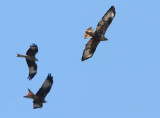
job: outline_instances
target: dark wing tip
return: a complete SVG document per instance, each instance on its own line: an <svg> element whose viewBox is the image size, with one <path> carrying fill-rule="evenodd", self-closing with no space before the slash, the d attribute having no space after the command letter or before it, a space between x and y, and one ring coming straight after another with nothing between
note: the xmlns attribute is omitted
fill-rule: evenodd
<svg viewBox="0 0 160 118"><path fill-rule="evenodd" d="M114 4L113 6L112 4L111 9L115 9Z"/></svg>
<svg viewBox="0 0 160 118"><path fill-rule="evenodd" d="M82 62L85 60L83 56L81 59Z"/></svg>
<svg viewBox="0 0 160 118"><path fill-rule="evenodd" d="M34 43L29 47L36 47L38 46Z"/></svg>
<svg viewBox="0 0 160 118"><path fill-rule="evenodd" d="M113 6L111 6L110 11L111 9L114 13L115 15L115 7Z"/></svg>
<svg viewBox="0 0 160 118"><path fill-rule="evenodd" d="M32 80L33 77L29 76L28 75L28 79L31 80Z"/></svg>
<svg viewBox="0 0 160 118"><path fill-rule="evenodd" d="M53 83L53 75L52 77L50 72L47 77L48 80L52 83Z"/></svg>
<svg viewBox="0 0 160 118"><path fill-rule="evenodd" d="M33 77L28 76L28 79L31 80L32 80Z"/></svg>
<svg viewBox="0 0 160 118"><path fill-rule="evenodd" d="M37 73L33 74L29 74L28 79L31 80L32 80L32 79L36 74Z"/></svg>
<svg viewBox="0 0 160 118"><path fill-rule="evenodd" d="M54 79L53 78L53 75L52 77L50 72L47 77L50 78Z"/></svg>

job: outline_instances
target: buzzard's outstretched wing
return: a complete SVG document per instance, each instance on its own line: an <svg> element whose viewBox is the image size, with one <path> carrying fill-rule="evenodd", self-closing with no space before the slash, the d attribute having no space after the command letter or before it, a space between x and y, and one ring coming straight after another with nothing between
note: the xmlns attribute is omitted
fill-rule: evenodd
<svg viewBox="0 0 160 118"><path fill-rule="evenodd" d="M116 7L112 6L111 7L102 18L100 22L98 24L96 28L96 32L99 32L100 34L104 35L107 29L111 23L115 15L115 8Z"/></svg>
<svg viewBox="0 0 160 118"><path fill-rule="evenodd" d="M37 52L38 52L38 48L37 45L34 44L33 43L27 51L26 55L33 56L34 58Z"/></svg>
<svg viewBox="0 0 160 118"><path fill-rule="evenodd" d="M29 69L29 74L28 79L30 80L34 77L37 72L37 63L36 65L35 61L30 60L26 59L27 64Z"/></svg>
<svg viewBox="0 0 160 118"><path fill-rule="evenodd" d="M95 40L91 38L86 45L84 50L83 53L81 61L82 60L83 61L87 59L92 57L96 49L98 44L99 44L100 41L99 40Z"/></svg>
<svg viewBox="0 0 160 118"><path fill-rule="evenodd" d="M44 99L49 92L52 86L53 82L53 76L52 78L51 74L48 74L47 78L44 82L40 89L39 90L36 94L36 96L38 96L40 98Z"/></svg>

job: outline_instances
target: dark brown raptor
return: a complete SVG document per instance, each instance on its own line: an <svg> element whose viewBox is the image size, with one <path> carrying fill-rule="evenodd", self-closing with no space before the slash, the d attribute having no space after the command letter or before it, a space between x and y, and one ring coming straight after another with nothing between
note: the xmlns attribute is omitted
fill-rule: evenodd
<svg viewBox="0 0 160 118"><path fill-rule="evenodd" d="M27 49L26 55L23 55L17 54L17 57L21 57L26 58L26 60L29 70L29 74L28 79L30 80L36 75L37 71L37 64L34 62L39 60L35 58L36 53L38 52L38 48L37 45L33 44L32 44L28 50Z"/></svg>
<svg viewBox="0 0 160 118"><path fill-rule="evenodd" d="M47 78L46 79L41 87L36 94L32 93L28 88L28 94L25 96L24 97L33 99L33 107L34 109L38 108L42 108L44 102L45 103L46 103L45 98L47 94L48 94L51 89L53 82L53 76L52 78L51 74L48 74Z"/></svg>

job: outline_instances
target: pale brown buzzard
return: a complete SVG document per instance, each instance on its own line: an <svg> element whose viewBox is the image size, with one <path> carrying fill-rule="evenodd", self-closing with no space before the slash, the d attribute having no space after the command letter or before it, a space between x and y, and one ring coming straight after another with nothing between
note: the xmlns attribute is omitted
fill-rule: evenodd
<svg viewBox="0 0 160 118"><path fill-rule="evenodd" d="M115 8L116 7L112 6L111 7L102 18L100 22L98 24L96 28L96 31L95 31L90 27L87 29L84 35L84 38L91 38L86 45L84 50L83 53L82 58L81 60L83 61L87 59L92 57L97 47L100 42L101 41L105 41L109 39L105 38L105 36L104 36L107 29L111 23L113 19L115 16Z"/></svg>

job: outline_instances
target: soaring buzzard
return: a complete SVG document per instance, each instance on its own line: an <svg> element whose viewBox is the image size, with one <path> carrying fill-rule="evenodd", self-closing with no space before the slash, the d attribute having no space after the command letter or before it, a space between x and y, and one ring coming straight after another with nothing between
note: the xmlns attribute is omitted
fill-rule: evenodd
<svg viewBox="0 0 160 118"><path fill-rule="evenodd" d="M38 48L37 45L33 44L32 44L28 50L26 54L27 55L23 55L17 54L17 57L22 57L26 58L26 60L29 70L29 74L28 79L30 80L34 77L37 72L37 64L34 62L39 60L35 58L36 53L38 52Z"/></svg>
<svg viewBox="0 0 160 118"><path fill-rule="evenodd" d="M95 31L90 27L87 29L84 35L85 40L87 38L91 38L86 45L84 51L83 50L83 55L81 60L83 61L87 59L92 57L97 47L100 42L101 41L105 41L109 39L105 38L105 36L104 36L107 29L111 23L113 19L115 16L115 8L116 7L112 6L111 7L102 18L100 22L98 24L96 28L96 31Z"/></svg>
<svg viewBox="0 0 160 118"><path fill-rule="evenodd" d="M24 97L33 99L33 106L34 110L36 108L42 108L44 102L45 103L46 103L45 98L46 96L49 92L52 86L53 82L53 76L52 78L51 74L48 74L47 78L44 82L40 89L39 90L36 94L36 95L33 93L28 89L28 94L25 96Z"/></svg>

